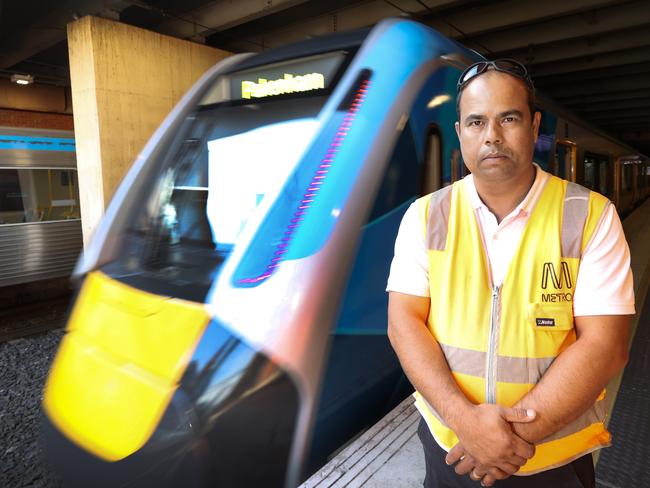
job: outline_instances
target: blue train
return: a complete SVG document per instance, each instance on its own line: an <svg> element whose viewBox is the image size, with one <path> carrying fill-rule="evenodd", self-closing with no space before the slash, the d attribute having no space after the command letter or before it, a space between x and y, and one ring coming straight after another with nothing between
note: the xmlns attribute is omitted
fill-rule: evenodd
<svg viewBox="0 0 650 488"><path fill-rule="evenodd" d="M76 272L83 279L44 393L46 453L70 486L155 486L222 487L295 486L348 440L404 399L412 391L386 338L386 282L396 234L404 210L418 197L466 175L453 125L456 118L456 82L461 71L479 56L424 26L408 20L386 20L369 30L325 36L255 55L237 55L220 62L193 87L156 132L121 185ZM632 205L648 192L647 160L629 148L592 130L542 99L543 123L535 158L545 169L595 187L620 200L632 191Z"/></svg>

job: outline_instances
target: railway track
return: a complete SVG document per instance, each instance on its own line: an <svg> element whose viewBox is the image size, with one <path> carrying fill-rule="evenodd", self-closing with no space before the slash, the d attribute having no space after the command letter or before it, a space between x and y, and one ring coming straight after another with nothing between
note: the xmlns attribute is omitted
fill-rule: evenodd
<svg viewBox="0 0 650 488"><path fill-rule="evenodd" d="M71 298L71 294L67 296L59 297L40 302L17 305L8 308L0 309L0 343L32 335L42 333L54 329L64 327Z"/></svg>

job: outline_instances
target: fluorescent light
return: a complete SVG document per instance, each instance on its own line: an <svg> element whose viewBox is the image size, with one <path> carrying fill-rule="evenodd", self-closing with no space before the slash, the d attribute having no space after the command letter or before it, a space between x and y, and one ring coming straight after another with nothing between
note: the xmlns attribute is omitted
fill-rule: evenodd
<svg viewBox="0 0 650 488"><path fill-rule="evenodd" d="M14 74L10 78L12 82L22 85L26 85L30 84L34 82L34 78L32 75Z"/></svg>

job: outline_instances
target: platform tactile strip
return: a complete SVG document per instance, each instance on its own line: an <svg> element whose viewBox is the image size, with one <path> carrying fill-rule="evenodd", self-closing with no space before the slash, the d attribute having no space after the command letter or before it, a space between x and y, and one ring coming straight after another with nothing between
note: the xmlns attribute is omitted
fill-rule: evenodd
<svg viewBox="0 0 650 488"><path fill-rule="evenodd" d="M596 471L597 488L650 488L650 299L646 299L638 324L630 355L612 413L609 429L613 437L613 446L602 451Z"/></svg>

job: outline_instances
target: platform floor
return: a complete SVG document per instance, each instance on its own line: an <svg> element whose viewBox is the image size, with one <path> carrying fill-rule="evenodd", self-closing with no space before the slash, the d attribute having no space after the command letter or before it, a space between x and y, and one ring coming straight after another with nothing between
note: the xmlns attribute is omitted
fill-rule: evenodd
<svg viewBox="0 0 650 488"><path fill-rule="evenodd" d="M613 435L613 446L602 451L596 467L597 488L650 488L650 301L647 293L650 281L650 199L629 216L623 223L631 253L631 265L634 275L637 312L633 325L634 334L631 343L630 360L623 374L612 381L608 387L611 402L609 427ZM422 448L416 433L419 415L414 406L412 398L407 398L379 422L344 449L319 471L302 484L299 488L412 488L421 487L425 471Z"/></svg>
<svg viewBox="0 0 650 488"><path fill-rule="evenodd" d="M605 488L650 487L650 299L646 299L644 307L639 306L640 318L630 353L628 365L625 370L609 424L609 428L613 437L613 446L602 451L597 466L596 475L599 486Z"/></svg>

